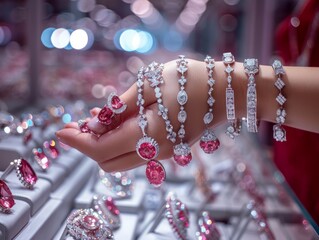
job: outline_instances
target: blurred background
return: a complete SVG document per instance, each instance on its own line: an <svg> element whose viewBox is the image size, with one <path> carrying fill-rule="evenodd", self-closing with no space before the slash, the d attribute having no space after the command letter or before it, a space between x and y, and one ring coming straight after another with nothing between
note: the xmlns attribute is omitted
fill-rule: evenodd
<svg viewBox="0 0 319 240"><path fill-rule="evenodd" d="M262 64L269 64L276 52L274 48L274 37L277 25L297 8L300 3L295 0L210 0L164 0L160 1L138 0L53 0L49 1L39 0L0 0L0 98L2 102L2 108L11 108L22 107L26 104L31 105L41 104L45 101L62 100L76 100L81 99L94 104L115 88L121 93L133 83L138 68L152 60L165 62L174 59L181 53L201 60L208 53L219 60L223 52L230 51L241 61L247 57L257 57ZM298 25L297 18L292 24Z"/></svg>

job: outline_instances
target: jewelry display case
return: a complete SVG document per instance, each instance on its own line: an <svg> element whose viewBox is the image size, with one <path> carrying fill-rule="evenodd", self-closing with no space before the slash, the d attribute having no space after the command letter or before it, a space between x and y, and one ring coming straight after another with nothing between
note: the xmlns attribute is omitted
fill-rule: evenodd
<svg viewBox="0 0 319 240"><path fill-rule="evenodd" d="M269 64L272 54L273 27L296 6L296 1L288 1L280 4L276 1L233 0L203 1L149 1L145 0L101 1L80 0L74 1L12 1L6 0L0 3L0 217L0 239L7 240L72 239L71 234L81 240L96 233L105 230L103 239L127 239L137 240L196 239L226 240L249 239L311 240L318 239L319 227L297 197L273 162L272 150L265 142L269 141L269 134L251 135L243 126L241 135L229 139L223 130L228 126L221 126L213 130L220 141L220 148L210 156L202 152L199 141L192 146L193 161L186 167L177 166L171 158L161 161L166 170L166 181L158 188L151 186L145 177L145 166L125 172L105 173L93 160L74 149L70 149L56 138L55 132L63 127L65 123L86 118L91 107L105 104L105 97L115 90L119 95L135 82L139 67L155 59L162 62L176 58L181 51L189 57L203 59L202 54L210 53L221 57L223 52L231 51L241 60L250 55L258 58L261 64ZM78 29L86 30L88 40L87 49L80 50L69 42L65 47L52 46L46 40L53 31L62 28L67 31L69 38ZM153 48L146 52L141 49L126 49L128 42L121 46L120 35L131 29L138 29L135 34L151 36L154 41ZM199 17L192 26L182 21L182 14L195 17L187 12L194 5ZM142 14L142 6L149 6L155 15L163 12L155 24ZM241 131L234 118L228 124ZM32 167L23 167L17 163L23 159ZM29 188L24 183L30 179L37 182ZM167 30L168 22L174 22L176 29ZM233 62L225 62L225 67L230 67ZM90 208L97 210L92 214Z"/></svg>

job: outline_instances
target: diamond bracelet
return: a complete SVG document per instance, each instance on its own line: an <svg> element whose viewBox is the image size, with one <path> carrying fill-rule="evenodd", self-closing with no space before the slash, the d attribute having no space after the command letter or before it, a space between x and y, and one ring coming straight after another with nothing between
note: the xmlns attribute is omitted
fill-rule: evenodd
<svg viewBox="0 0 319 240"><path fill-rule="evenodd" d="M247 126L248 132L252 132L254 133L258 132L257 119L257 93L256 89L255 76L259 71L258 59L251 58L249 59L245 59L244 62L244 68L245 72L248 76L247 97Z"/></svg>
<svg viewBox="0 0 319 240"><path fill-rule="evenodd" d="M285 129L281 125L285 123L286 117L286 110L284 109L284 105L286 101L286 97L283 95L282 90L284 88L285 84L282 79L282 76L285 75L285 71L283 68L282 64L279 60L275 60L272 65L273 68L277 79L274 84L276 88L277 88L279 92L276 98L277 103L278 101L279 107L276 112L276 123L273 127L273 138L277 141L283 142L286 141L286 133Z"/></svg>

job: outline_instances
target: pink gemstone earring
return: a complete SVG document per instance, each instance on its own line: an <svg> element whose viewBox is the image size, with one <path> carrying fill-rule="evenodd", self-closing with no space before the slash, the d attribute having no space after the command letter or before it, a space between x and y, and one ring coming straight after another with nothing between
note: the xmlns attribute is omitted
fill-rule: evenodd
<svg viewBox="0 0 319 240"><path fill-rule="evenodd" d="M143 87L144 85L145 71L143 67L138 71L137 82L137 90L138 94L137 105L139 108L139 117L138 124L142 132L143 136L138 141L136 145L136 151L139 156L143 159L147 161L146 176L150 183L155 186L160 186L165 179L166 175L165 170L163 166L159 161L155 160L159 153L159 146L157 142L146 134L146 128L148 124L147 118L144 112L144 105L145 101L143 97Z"/></svg>
<svg viewBox="0 0 319 240"><path fill-rule="evenodd" d="M188 98L188 96L185 90L185 85L187 81L186 77L185 76L188 69L187 63L188 65L188 63L184 56L180 54L178 62L177 63L177 71L180 75L178 82L180 86L180 89L177 95L177 100L180 106L180 110L178 114L178 120L180 124L180 127L177 134L180 140L180 143L174 146L174 155L173 157L176 163L181 166L185 166L189 164L191 162L192 158L191 149L187 142L183 142L186 133L184 124L185 124L187 118L187 114L185 110L184 106L187 102Z"/></svg>
<svg viewBox="0 0 319 240"><path fill-rule="evenodd" d="M213 70L215 66L215 64L214 59L213 59L209 56L208 55L205 59L206 66L208 73L208 83L209 87L208 94L208 98L207 102L209 107L208 112L204 115L203 120L206 128L200 140L200 146L203 151L208 154L210 154L217 150L219 148L220 144L219 140L215 135L212 129L209 128L209 124L213 121L213 105L215 101L215 100L212 96L213 88L215 81L213 78Z"/></svg>
<svg viewBox="0 0 319 240"><path fill-rule="evenodd" d="M37 181L37 176L35 172L29 163L25 160L21 158L13 161L10 164L4 172L0 178L0 180L4 180L15 167L16 173L16 174L22 184L23 185L27 188L32 189L35 184Z"/></svg>
<svg viewBox="0 0 319 240"><path fill-rule="evenodd" d="M11 208L15 205L15 202L12 194L9 187L7 185L3 180L0 180L0 211L5 213L9 213L11 212Z"/></svg>

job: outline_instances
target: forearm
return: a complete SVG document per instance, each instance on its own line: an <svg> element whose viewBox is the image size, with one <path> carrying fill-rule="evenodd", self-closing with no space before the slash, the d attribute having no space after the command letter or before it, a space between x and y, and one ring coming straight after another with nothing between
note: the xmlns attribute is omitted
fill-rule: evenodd
<svg viewBox="0 0 319 240"><path fill-rule="evenodd" d="M314 132L319 132L319 109L316 105L319 100L319 79L316 79L319 74L319 68L289 67L284 67L286 74L282 77L286 85L283 90L284 94L288 99L284 106L286 110L287 114L285 125ZM186 110L190 117L186 124L187 134L192 135L191 139L198 139L204 127L203 121L203 117L208 108L206 101L208 97L207 72L205 63L201 61L189 60L189 69L187 75L188 81L186 85L186 90L189 95L189 100L186 105ZM259 72L256 76L257 96L257 118L260 120L275 122L276 112L279 106L276 100L278 92L274 84L277 79L271 66L261 65ZM225 91L227 85L225 69L225 65L220 61L215 64L213 76L216 81L213 94L216 101L214 105L214 116L213 127L226 122ZM236 118L246 117L246 98L248 78L244 71L243 63L239 62L235 62L234 67L232 86L235 92L235 100ZM178 89L176 67L176 62L173 61L166 64L164 74L165 81L176 81L175 85L171 84L167 94L164 93L169 101L176 101L176 96ZM178 109L172 111L171 116L177 115Z"/></svg>

